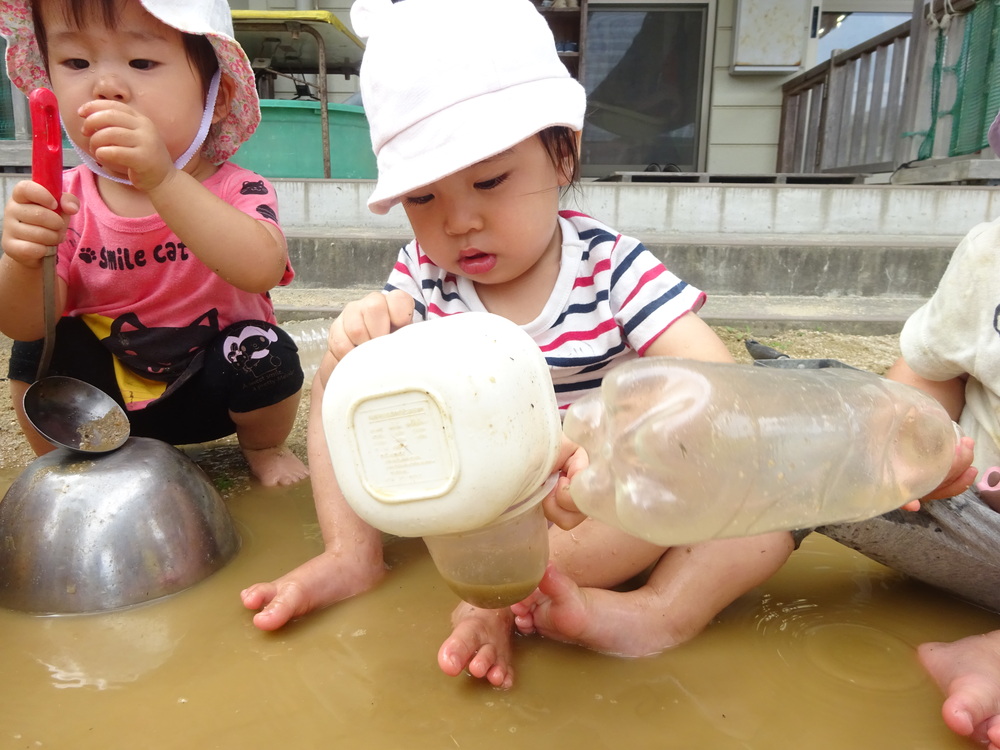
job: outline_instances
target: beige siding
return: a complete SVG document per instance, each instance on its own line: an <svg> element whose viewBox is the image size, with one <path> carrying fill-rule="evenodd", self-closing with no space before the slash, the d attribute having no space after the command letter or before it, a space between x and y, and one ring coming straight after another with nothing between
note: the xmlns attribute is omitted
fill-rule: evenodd
<svg viewBox="0 0 1000 750"><path fill-rule="evenodd" d="M710 164L707 171L711 174L718 175L767 175L775 173L775 148L769 145L749 144L717 144L713 145L710 155Z"/></svg>
<svg viewBox="0 0 1000 750"><path fill-rule="evenodd" d="M758 172L774 172L776 163L779 121L782 99L781 86L794 75L731 76L729 70L732 54L732 40L736 0L718 0L715 43L709 113L709 136L707 146L707 171L714 173L744 174ZM913 0L814 0L825 11L911 12ZM804 70L812 66L815 60L815 42L809 42L806 51Z"/></svg>
<svg viewBox="0 0 1000 750"><path fill-rule="evenodd" d="M731 75L729 68L732 56L732 42L735 13L735 0L719 0L716 19L715 53L712 68L706 171L713 173L743 174L774 172L777 156L778 127L782 99L781 85L794 76L758 75Z"/></svg>
<svg viewBox="0 0 1000 750"><path fill-rule="evenodd" d="M759 106L755 107L733 107L721 108L711 123L709 137L714 145L737 145L741 144L771 146L772 134L776 133L779 125L780 111L773 108Z"/></svg>

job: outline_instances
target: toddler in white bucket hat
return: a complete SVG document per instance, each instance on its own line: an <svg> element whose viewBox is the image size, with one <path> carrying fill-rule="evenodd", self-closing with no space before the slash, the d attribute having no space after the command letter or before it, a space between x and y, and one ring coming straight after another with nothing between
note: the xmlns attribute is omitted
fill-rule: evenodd
<svg viewBox="0 0 1000 750"><path fill-rule="evenodd" d="M368 37L360 75L360 85L378 165L378 183L368 202L371 210L382 215L405 193L492 156L551 126L564 126L579 132L584 125L585 90L570 74L559 59L549 27L530 2L505 0L406 0L394 4L387 0L360 0L352 8L351 20L357 34Z"/></svg>
<svg viewBox="0 0 1000 750"><path fill-rule="evenodd" d="M355 32L368 38L359 78L380 174L368 206L378 214L401 202L416 237L401 250L383 291L349 304L330 330L330 347L312 392L313 404L322 404L327 374L354 347L406 325L471 311L495 313L519 324L544 352L561 411L600 385L603 374L620 363L651 354L731 362L726 346L695 313L705 299L703 293L673 274L639 242L576 210L559 210L560 193L579 173L578 140L585 112L584 91L559 61L552 33L532 2L521 0L359 0L351 11ZM512 628L542 634L604 651L630 655L649 654L693 637L724 606L776 569L793 549L790 534L708 543L673 553L588 520L571 533L554 529L550 539L553 562L534 595L508 609L486 610L462 603L452 616L454 631L438 652L439 667L450 676L466 671L501 688L513 685ZM258 627L271 630L302 614L369 589L385 575L380 533L360 520L338 489L320 415L313 409L309 434L314 495L327 551L274 581L254 585L242 593ZM570 524L555 506L571 506L565 475L546 504L554 519ZM652 567L650 583L626 594L607 590ZM567 476L586 466L586 456L568 450L557 465Z"/></svg>
<svg viewBox="0 0 1000 750"><path fill-rule="evenodd" d="M9 373L14 406L31 447L40 454L53 449L24 418L21 397L39 368L42 333L42 258L57 247L57 331L49 373L84 379L108 393L127 409L133 434L177 444L209 441L235 432L252 472L265 484L287 484L307 476L305 464L283 446L293 424L303 377L294 342L276 326L269 289L292 278L274 190L262 177L226 161L258 126L260 112L250 64L235 38L226 0L3 0L0 4L0 33L8 40L7 67L12 81L27 95L40 86L54 90L63 126L84 164L64 172L59 199L30 179L16 184L4 211L0 291L7 303L0 313L0 330L14 340Z"/></svg>

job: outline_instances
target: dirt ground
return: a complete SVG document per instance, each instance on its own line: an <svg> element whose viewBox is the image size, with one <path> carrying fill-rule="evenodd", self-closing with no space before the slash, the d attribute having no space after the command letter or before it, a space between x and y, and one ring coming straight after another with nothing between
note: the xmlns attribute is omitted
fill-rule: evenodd
<svg viewBox="0 0 1000 750"><path fill-rule="evenodd" d="M744 340L750 337L797 358L832 358L861 369L883 374L899 355L897 336L862 336L803 330L788 331L773 337L755 337L752 331L724 327L715 329L738 362L752 361L745 347ZM7 380L4 376L0 382L0 468L15 468L27 465L34 457L21 435L11 404ZM213 443L195 459L201 464L211 464L205 467L219 485L221 475L229 475L236 485L244 484L241 480L232 479L232 467L241 461L233 438ZM289 445L304 461L308 393L304 393L295 428L289 440ZM0 336L0 373L6 375L10 341ZM234 486L221 489L239 489Z"/></svg>

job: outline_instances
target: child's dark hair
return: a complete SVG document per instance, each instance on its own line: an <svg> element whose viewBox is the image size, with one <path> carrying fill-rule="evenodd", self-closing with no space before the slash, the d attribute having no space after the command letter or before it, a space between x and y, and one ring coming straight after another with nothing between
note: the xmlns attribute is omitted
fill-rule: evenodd
<svg viewBox="0 0 1000 750"><path fill-rule="evenodd" d="M539 132L538 135L545 149L557 170L563 170L569 164L570 170L566 176L569 180L570 186L578 180L580 171L580 160L576 133L571 128L564 126L551 126Z"/></svg>
<svg viewBox="0 0 1000 750"><path fill-rule="evenodd" d="M119 24L119 6L123 0L59 0L65 20L70 27L81 28L90 21L97 21L111 29L116 29ZM211 80L218 68L218 61L210 41L204 36L182 33L183 41L186 54L193 67L198 73L202 83L203 93L207 93ZM32 4L32 17L40 54L48 70L47 36L41 17L40 2L36 0Z"/></svg>

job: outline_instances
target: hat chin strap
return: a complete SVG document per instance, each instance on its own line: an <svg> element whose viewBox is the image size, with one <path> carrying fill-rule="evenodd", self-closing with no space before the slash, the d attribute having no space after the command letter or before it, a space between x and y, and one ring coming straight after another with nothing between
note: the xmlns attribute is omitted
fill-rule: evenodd
<svg viewBox="0 0 1000 750"><path fill-rule="evenodd" d="M191 144L183 154L175 160L174 165L179 170L183 169L200 149L207 137L212 121L221 78L221 68L213 75L206 98L206 104L199 128ZM122 184L131 185L131 182L127 179L111 175L98 164L95 159L78 146L70 138L72 146L83 163L94 173L99 176ZM65 131L65 122L63 126Z"/></svg>

